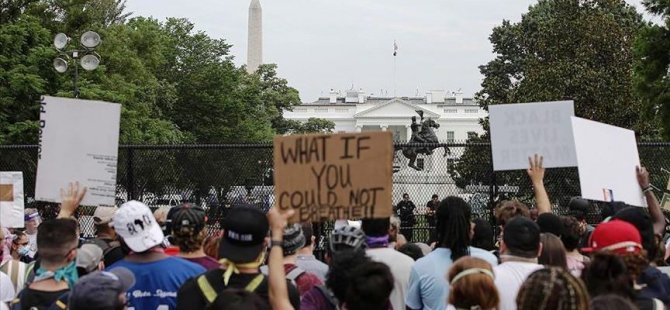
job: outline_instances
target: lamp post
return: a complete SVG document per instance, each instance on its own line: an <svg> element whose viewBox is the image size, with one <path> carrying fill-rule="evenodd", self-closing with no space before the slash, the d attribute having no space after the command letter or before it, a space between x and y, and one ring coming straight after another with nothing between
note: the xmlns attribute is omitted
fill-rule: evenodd
<svg viewBox="0 0 670 310"><path fill-rule="evenodd" d="M54 38L54 46L59 53L58 57L54 59L53 64L54 69L60 73L65 73L68 68L68 64L71 60L74 62L73 89L74 98L79 98L79 89L77 85L78 79L78 65L81 65L84 70L90 71L94 70L99 66L100 60L100 55L95 52L95 48L101 43L101 39L98 33L92 31L88 31L80 36L80 47L75 49L67 50L66 48L71 39L65 33L58 33Z"/></svg>

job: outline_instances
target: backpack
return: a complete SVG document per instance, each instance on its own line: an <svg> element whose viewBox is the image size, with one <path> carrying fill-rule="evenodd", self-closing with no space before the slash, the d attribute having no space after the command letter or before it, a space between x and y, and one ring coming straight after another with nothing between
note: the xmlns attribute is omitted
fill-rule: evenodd
<svg viewBox="0 0 670 310"><path fill-rule="evenodd" d="M296 266L295 268L291 270L287 275L286 273L286 279L291 281L291 282L296 288L298 287L297 282L296 282L299 277L303 275L306 271Z"/></svg>
<svg viewBox="0 0 670 310"><path fill-rule="evenodd" d="M320 286L315 286L324 297L327 301L330 306L330 309L339 310L339 303L337 299L331 291L326 287L322 285L318 285Z"/></svg>
<svg viewBox="0 0 670 310"><path fill-rule="evenodd" d="M95 238L95 239L88 240L87 243L94 244L100 247L103 251L103 259L110 252L115 249L120 247L121 243L120 242L115 240L108 242L102 239Z"/></svg>
<svg viewBox="0 0 670 310"><path fill-rule="evenodd" d="M208 307L215 301L219 294L212 286L209 281L206 277L206 273L197 277L196 281L197 285L206 301ZM263 274L259 274L253 279L248 283L244 290L250 292L254 292L263 281L265 277Z"/></svg>

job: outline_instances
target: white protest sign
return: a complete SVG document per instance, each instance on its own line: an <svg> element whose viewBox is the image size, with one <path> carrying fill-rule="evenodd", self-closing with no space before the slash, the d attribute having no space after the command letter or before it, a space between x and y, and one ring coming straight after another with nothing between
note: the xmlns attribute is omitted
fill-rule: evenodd
<svg viewBox="0 0 670 310"><path fill-rule="evenodd" d="M542 155L544 159L543 163L546 168L563 167L572 167L577 166L570 117L574 115L574 103L570 101L489 105L489 111L492 155L494 171L525 169L529 166L528 157L537 154Z"/></svg>
<svg viewBox="0 0 670 310"><path fill-rule="evenodd" d="M24 198L23 179L22 172L0 172L0 226L7 228L24 228Z"/></svg>
<svg viewBox="0 0 670 310"><path fill-rule="evenodd" d="M41 103L40 118L40 147L38 153L38 160L36 190L36 200L55 202L60 202L60 188L66 189L69 182L77 182L89 189L82 202L83 205L115 205L115 199L118 146L121 105L100 101L82 100L44 96Z"/></svg>
<svg viewBox="0 0 670 310"><path fill-rule="evenodd" d="M639 156L634 131L576 117L572 118L582 198L603 201L622 201L630 205L639 206L646 206L644 196L637 181L636 172L636 167L640 165Z"/></svg>

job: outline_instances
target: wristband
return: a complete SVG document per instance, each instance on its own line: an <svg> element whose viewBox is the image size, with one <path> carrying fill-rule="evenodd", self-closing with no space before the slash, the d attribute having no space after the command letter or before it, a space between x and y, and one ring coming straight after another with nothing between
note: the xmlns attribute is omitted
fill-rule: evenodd
<svg viewBox="0 0 670 310"><path fill-rule="evenodd" d="M648 186L642 189L642 192L645 193L653 191L653 186L651 185Z"/></svg>
<svg viewBox="0 0 670 310"><path fill-rule="evenodd" d="M271 240L270 246L271 248L276 246L283 247L283 241L281 240Z"/></svg>

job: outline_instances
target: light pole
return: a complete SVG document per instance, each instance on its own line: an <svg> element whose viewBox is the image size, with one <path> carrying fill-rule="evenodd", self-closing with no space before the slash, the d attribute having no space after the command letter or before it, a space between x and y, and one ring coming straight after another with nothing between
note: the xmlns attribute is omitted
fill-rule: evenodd
<svg viewBox="0 0 670 310"><path fill-rule="evenodd" d="M100 60L100 55L95 52L95 48L101 43L101 39L98 33L92 31L88 31L80 36L80 46L81 47L69 50L65 49L70 41L71 40L65 33L58 33L54 38L54 46L60 54L53 62L53 66L56 71L60 73L65 73L68 68L68 64L71 59L74 63L73 92L75 98L79 98L79 89L77 85L78 77L78 64L82 65L82 68L88 71L94 70L99 66Z"/></svg>

